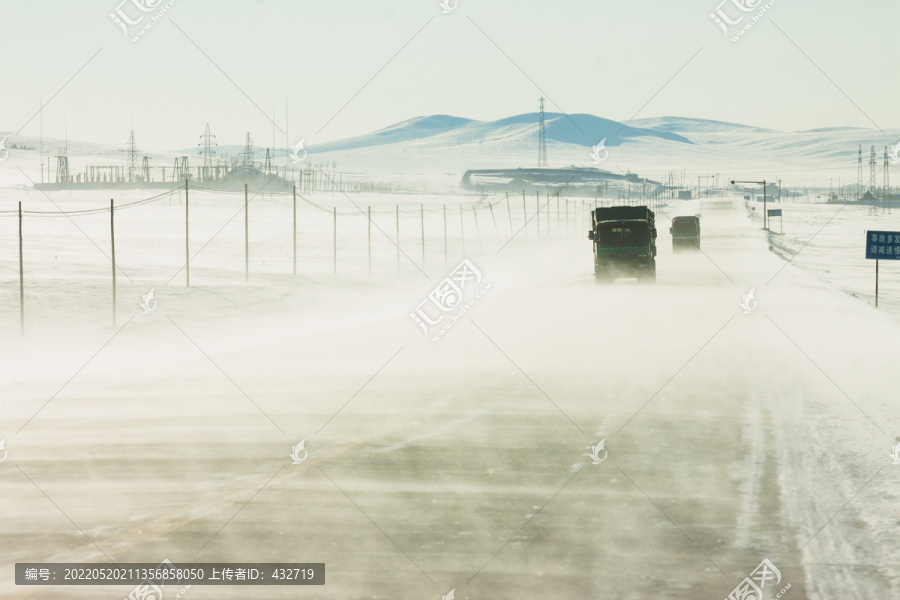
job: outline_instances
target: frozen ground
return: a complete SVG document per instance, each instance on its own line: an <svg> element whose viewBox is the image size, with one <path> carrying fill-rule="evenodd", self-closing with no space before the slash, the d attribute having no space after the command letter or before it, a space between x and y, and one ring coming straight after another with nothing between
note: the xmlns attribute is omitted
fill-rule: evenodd
<svg viewBox="0 0 900 600"><path fill-rule="evenodd" d="M439 598L455 587L457 598L723 598L766 557L792 586L783 598L887 598L899 595L898 468L888 457L898 428L895 359L900 325L892 314L842 292L864 292L870 266L836 259L838 244L822 244L821 263L832 263L831 282L822 281L808 254L831 224L788 265L737 197L670 204L659 212L658 284L596 286L579 204L573 201L569 232L550 204L550 235L536 236L536 218L510 244L505 199L478 201L478 244L471 198L353 198L362 207L373 205L373 276L367 275L367 221L346 198L319 195L300 205L298 277L291 276L290 197L259 198L250 206L251 275L244 283L242 196L191 195L191 235L197 254L187 289L182 274L184 212L177 196L116 214L119 308L116 327L111 324L108 214L72 218L31 215L26 220L27 337L18 338L16 219L0 217L2 336L0 431L10 455L0 467L0 596L12 598L122 598L128 588L15 588L11 570L16 561L324 561L327 584L319 589L192 587L187 598ZM492 289L438 344L425 337L407 315L465 254L478 266ZM703 213L703 253L671 253L668 216ZM786 209L785 234L811 235L829 207ZM840 245L853 257L861 252L863 222L842 211ZM44 198L15 191L0 209L23 197L29 211L53 210ZM338 275L332 275L331 206L338 205ZM401 203L401 274L396 272L394 203ZM67 208L103 207L103 202L54 195ZM586 452L604 438L609 459L595 466ZM288 453L305 438L309 460L292 466ZM137 304L154 287L159 309L145 315ZM754 287L759 308L745 315L738 303ZM421 264L419 204L425 204L426 256ZM443 204L448 204L448 267L444 265ZM459 205L464 205L465 253L460 234ZM513 202L513 231L524 221ZM498 237L486 202L496 210Z"/></svg>
<svg viewBox="0 0 900 600"><path fill-rule="evenodd" d="M816 274L823 281L875 306L875 261L865 259L864 235L867 230L884 231L900 231L900 209L883 206L855 205L851 203L813 204L798 202L772 205L783 209L784 223L778 217L772 218L769 244L773 252ZM880 263L879 289L879 307L895 313L900 311L900 263L883 259ZM761 225L762 219L760 203L746 203L755 221ZM758 216L752 209L753 204L757 205Z"/></svg>

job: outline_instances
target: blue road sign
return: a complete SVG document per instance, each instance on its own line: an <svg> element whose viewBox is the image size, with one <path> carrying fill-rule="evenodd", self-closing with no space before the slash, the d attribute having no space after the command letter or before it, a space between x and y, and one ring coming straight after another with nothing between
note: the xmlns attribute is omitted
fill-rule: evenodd
<svg viewBox="0 0 900 600"><path fill-rule="evenodd" d="M767 211L769 217L776 217L774 216L781 217L782 215L782 210L780 209L770 209Z"/></svg>
<svg viewBox="0 0 900 600"><path fill-rule="evenodd" d="M900 232L884 231L866 231L866 259L891 260L900 260Z"/></svg>

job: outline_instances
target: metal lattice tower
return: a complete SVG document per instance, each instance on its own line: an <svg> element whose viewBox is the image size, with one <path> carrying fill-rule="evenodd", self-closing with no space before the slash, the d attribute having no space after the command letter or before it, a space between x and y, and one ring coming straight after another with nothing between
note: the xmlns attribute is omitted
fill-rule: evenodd
<svg viewBox="0 0 900 600"><path fill-rule="evenodd" d="M870 169L869 184L869 191L873 196L876 195L876 157L875 148L872 144L871 149L869 165Z"/></svg>
<svg viewBox="0 0 900 600"><path fill-rule="evenodd" d="M68 155L67 128L66 126L65 145L63 148L58 148L57 159L57 182L63 183L67 183L71 181L69 169ZM49 170L49 163L48 165L48 172ZM49 178L49 172L48 174L48 180Z"/></svg>
<svg viewBox="0 0 900 600"><path fill-rule="evenodd" d="M863 169L862 148L860 143L858 154L858 171L856 193L856 200L859 200L862 193L863 185Z"/></svg>
<svg viewBox="0 0 900 600"><path fill-rule="evenodd" d="M890 185L889 168L890 164L888 148L886 145L884 148L883 173L883 191L882 196L883 200L887 200L890 195Z"/></svg>
<svg viewBox="0 0 900 600"><path fill-rule="evenodd" d="M546 143L545 122L544 103L544 99L542 96L540 100L539 127L539 146L538 167L544 167L548 165L548 161Z"/></svg>
<svg viewBox="0 0 900 600"><path fill-rule="evenodd" d="M174 161L173 172L173 181L180 181L190 177L189 165L187 156L182 156L180 157L176 157Z"/></svg>
<svg viewBox="0 0 900 600"><path fill-rule="evenodd" d="M126 149L127 155L128 179L129 183L135 181L138 168L138 152L135 141L134 129L132 129L130 133L129 141Z"/></svg>
<svg viewBox="0 0 900 600"><path fill-rule="evenodd" d="M270 149L266 147L265 164L265 173L270 173L271 171L271 162Z"/></svg>
<svg viewBox="0 0 900 600"><path fill-rule="evenodd" d="M246 136L246 141L244 149L241 153L242 165L248 165L252 167L254 155L253 144L249 131Z"/></svg>
<svg viewBox="0 0 900 600"><path fill-rule="evenodd" d="M145 182L150 182L150 173L149 156L144 155L143 158L141 173L141 180Z"/></svg>
<svg viewBox="0 0 900 600"><path fill-rule="evenodd" d="M213 160L216 155L215 145L216 147L215 135L211 134L209 125L207 122L204 133L200 137L200 141L199 145L200 149L200 155L203 159L203 165L206 171L213 165Z"/></svg>
<svg viewBox="0 0 900 600"><path fill-rule="evenodd" d="M57 171L56 178L58 183L66 183L70 181L69 162L68 164L67 148L58 148L57 159Z"/></svg>

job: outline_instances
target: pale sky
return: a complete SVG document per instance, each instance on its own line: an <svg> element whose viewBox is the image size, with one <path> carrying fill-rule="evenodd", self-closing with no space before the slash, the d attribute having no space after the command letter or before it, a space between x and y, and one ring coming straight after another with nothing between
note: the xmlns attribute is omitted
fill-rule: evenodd
<svg viewBox="0 0 900 600"><path fill-rule="evenodd" d="M571 0L556 3L527 0L458 1L457 9L444 15L437 0L397 0L382 2L355 0L179 0L135 43L109 17L121 0L19 2L1 0L0 31L4 53L0 74L0 131L15 133L33 116L44 96L44 135L62 137L65 121L70 139L125 145L133 117L138 146L146 151L194 147L208 121L220 145L242 144L248 130L259 148L272 145L272 109L279 127L285 129L285 102L289 105L289 143L305 136L307 145L368 132L419 115L446 114L488 121L535 110L543 89L548 111L583 112L618 120L669 115L723 120L783 130L845 126L899 128L896 27L900 20L900 4L893 0L864 2L779 0L736 44L709 17L721 0ZM167 2L144 14L127 0L121 10L130 16L153 15ZM21 132L38 135L36 117ZM284 146L285 134L277 130L277 145ZM723 10L739 15L729 0Z"/></svg>

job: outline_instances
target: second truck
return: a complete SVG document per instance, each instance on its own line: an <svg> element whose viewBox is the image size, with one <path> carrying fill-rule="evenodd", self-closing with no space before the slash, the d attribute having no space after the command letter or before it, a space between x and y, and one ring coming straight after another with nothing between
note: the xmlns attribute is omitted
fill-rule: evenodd
<svg viewBox="0 0 900 600"><path fill-rule="evenodd" d="M618 278L634 278L645 281L656 281L656 243L657 233L654 213L647 206L617 206L597 208L592 213L592 228L588 233L588 238L593 241L595 278L599 282L612 281Z"/></svg>
<svg viewBox="0 0 900 600"><path fill-rule="evenodd" d="M672 219L672 227L669 229L672 236L673 252L677 252L681 250L689 250L700 251L700 218L697 214L696 216L677 216Z"/></svg>

